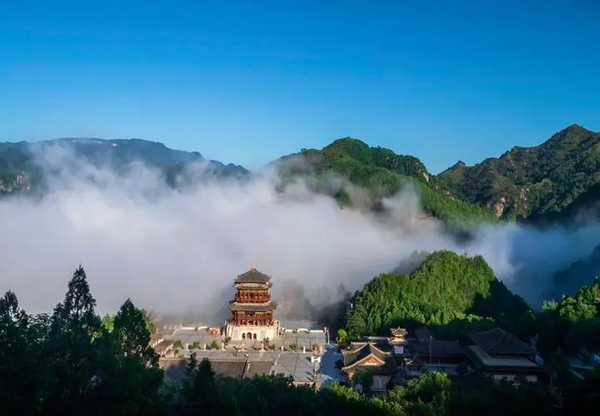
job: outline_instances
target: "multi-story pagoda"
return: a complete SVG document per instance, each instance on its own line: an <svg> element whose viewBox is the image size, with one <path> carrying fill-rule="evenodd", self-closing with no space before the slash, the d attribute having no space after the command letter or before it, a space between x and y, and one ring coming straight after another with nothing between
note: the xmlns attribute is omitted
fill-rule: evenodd
<svg viewBox="0 0 600 416"><path fill-rule="evenodd" d="M253 267L247 272L237 276L234 283L236 293L229 306L231 314L226 327L226 334L233 340L256 340L273 339L277 337L279 324L274 318L274 311L277 305L271 300L270 289L272 285L270 277Z"/></svg>

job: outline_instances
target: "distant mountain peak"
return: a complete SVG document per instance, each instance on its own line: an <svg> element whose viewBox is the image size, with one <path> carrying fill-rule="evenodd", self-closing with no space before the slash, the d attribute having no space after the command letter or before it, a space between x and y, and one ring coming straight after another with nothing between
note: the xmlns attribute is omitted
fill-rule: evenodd
<svg viewBox="0 0 600 416"><path fill-rule="evenodd" d="M575 123L574 123L572 124L571 124L564 129L562 130L567 131L583 131L591 133L593 133L594 132L585 128L579 124Z"/></svg>
<svg viewBox="0 0 600 416"><path fill-rule="evenodd" d="M600 143L600 135L586 129L578 124L570 124L540 145L528 147L515 146L497 158L489 158L473 166L463 168L457 164L441 173L439 177L452 193L465 200L482 205L491 210L498 206L498 201L503 201L500 214L508 218L563 210L576 198L600 180L600 160L596 156L596 150Z"/></svg>

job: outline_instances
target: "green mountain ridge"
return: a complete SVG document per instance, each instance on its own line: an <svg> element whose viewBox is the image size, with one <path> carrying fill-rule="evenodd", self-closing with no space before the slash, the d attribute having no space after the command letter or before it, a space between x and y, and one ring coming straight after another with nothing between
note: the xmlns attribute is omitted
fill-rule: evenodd
<svg viewBox="0 0 600 416"><path fill-rule="evenodd" d="M600 275L600 244L587 256L583 257L556 273L553 277L553 292L548 294L548 298L557 297L563 294L570 295L576 293L579 288L583 286L592 284L596 278Z"/></svg>
<svg viewBox="0 0 600 416"><path fill-rule="evenodd" d="M342 322L351 338L359 338L366 334L388 334L391 327L401 326L413 329L419 326L445 327L439 336L453 339L467 326L476 325L489 327L498 324L509 325L524 318L531 310L523 299L513 294L495 276L492 270L481 256L470 257L443 250L427 255L418 267L409 274L403 274L395 272L381 274L366 284L362 290L357 292L351 300L351 308ZM509 328L518 332L518 328ZM525 338L529 334L520 334ZM423 258L421 253L416 256Z"/></svg>
<svg viewBox="0 0 600 416"><path fill-rule="evenodd" d="M362 141L352 138L341 138L320 150L314 149L304 149L299 153L285 156L274 162L283 177L292 180L295 176L316 178L315 190L334 196L342 207L353 207L357 202L352 200L350 190L343 184L333 189L329 186L331 174L344 178L351 184L367 190L374 209L381 209L381 200L392 196L411 185L419 194L422 208L426 214L439 219L453 227L465 227L475 222L488 221L495 221L493 215L486 209L454 197L435 176L430 174L423 163L416 157L396 154L391 150L379 147L371 147Z"/></svg>
<svg viewBox="0 0 600 416"><path fill-rule="evenodd" d="M544 143L531 147L514 147L498 158L489 158L471 167L461 161L438 175L431 174L420 160L413 156L398 154L386 148L370 146L362 141L349 137L338 139L321 149L303 149L298 153L287 155L273 162L284 181L299 177L310 178L313 190L333 196L342 207L356 207L365 201L359 201L348 186L353 185L366 191L370 205L366 209L383 210L382 200L410 187L419 194L421 206L425 214L439 219L451 227L464 228L483 221L510 220L521 217L533 225L587 221L600 218L600 134L574 124L557 133ZM44 179L42 170L36 164L32 154L46 146L58 144L74 149L75 153L96 164L108 163L119 168L136 159L162 170L168 183L175 187L198 181L197 173L185 171L187 165L197 162L206 163L216 176L248 177L251 172L238 165L209 161L197 152L188 152L171 149L160 143L138 139L118 140L106 140L90 138L68 138L34 143L0 143L0 194L35 190ZM345 181L331 181L332 177L343 178Z"/></svg>
<svg viewBox="0 0 600 416"><path fill-rule="evenodd" d="M574 124L552 136L549 140L537 146L529 147L514 147L498 158L489 158L473 166L467 166L461 161L438 175L441 182L454 194L460 198L485 207L493 212L499 218L509 218L535 216L551 215L566 209L580 196L589 190L600 181L600 133L594 132Z"/></svg>

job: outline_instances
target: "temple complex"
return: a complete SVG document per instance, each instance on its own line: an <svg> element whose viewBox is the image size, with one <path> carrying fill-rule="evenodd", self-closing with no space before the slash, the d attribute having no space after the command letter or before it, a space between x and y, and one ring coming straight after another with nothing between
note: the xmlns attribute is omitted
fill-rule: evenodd
<svg viewBox="0 0 600 416"><path fill-rule="evenodd" d="M277 305L271 299L270 289L272 285L270 277L253 267L247 272L237 276L234 283L236 293L229 306L231 313L226 326L226 335L233 340L272 340L278 337L279 323L274 318L274 312Z"/></svg>

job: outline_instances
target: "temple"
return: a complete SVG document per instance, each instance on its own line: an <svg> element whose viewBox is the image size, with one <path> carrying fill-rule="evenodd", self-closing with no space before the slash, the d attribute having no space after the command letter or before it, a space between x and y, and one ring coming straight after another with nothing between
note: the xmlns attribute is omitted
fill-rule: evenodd
<svg viewBox="0 0 600 416"><path fill-rule="evenodd" d="M271 340L276 339L279 331L279 323L273 318L277 304L271 300L270 289L272 285L270 277L253 267L247 272L236 277L234 284L236 291L234 300L230 302L229 309L231 313L226 326L226 335L233 340Z"/></svg>

